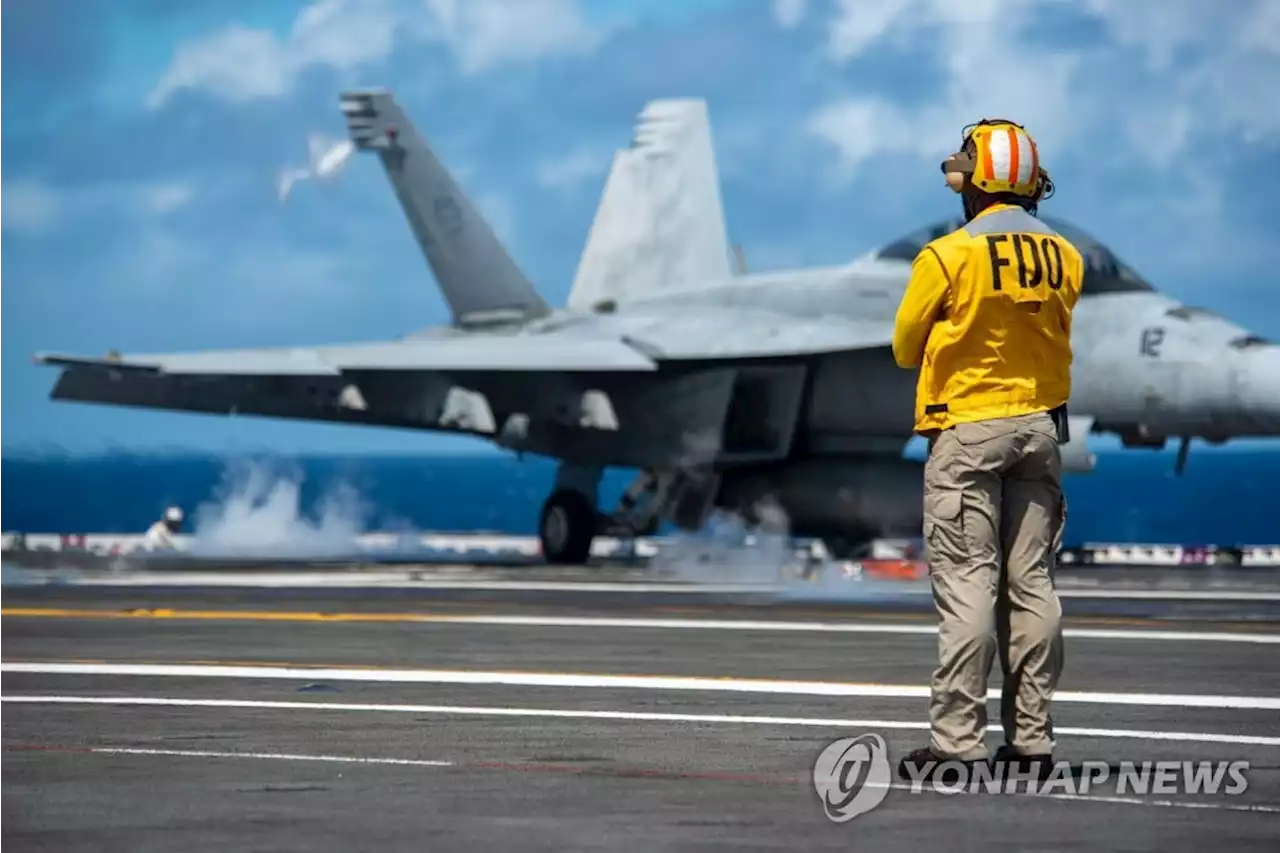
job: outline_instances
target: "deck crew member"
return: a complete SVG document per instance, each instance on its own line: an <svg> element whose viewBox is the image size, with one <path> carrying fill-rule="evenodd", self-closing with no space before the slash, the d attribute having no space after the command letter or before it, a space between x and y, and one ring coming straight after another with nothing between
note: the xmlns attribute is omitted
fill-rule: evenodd
<svg viewBox="0 0 1280 853"><path fill-rule="evenodd" d="M927 773L927 762L988 760L986 685L997 652L1005 675L1001 711L1005 742L995 760L1043 761L1054 748L1050 703L1062 670L1061 610L1052 579L1066 515L1059 444L1067 440L1066 406L1071 390L1071 319L1082 286L1083 260L1076 248L1037 218L1038 204L1054 190L1032 137L1016 122L985 119L963 132L961 149L941 164L948 186L961 196L966 224L926 245L916 258L895 322L893 353L900 368L919 369L914 429L930 441L924 476L924 542L939 622L938 662L931 683L929 745L906 756L898 768L905 775L908 762Z"/></svg>
<svg viewBox="0 0 1280 853"><path fill-rule="evenodd" d="M176 541L173 537L180 533L184 516L182 510L176 506L171 506L166 509L163 518L155 522L146 532L142 546L144 550L150 551L176 549Z"/></svg>

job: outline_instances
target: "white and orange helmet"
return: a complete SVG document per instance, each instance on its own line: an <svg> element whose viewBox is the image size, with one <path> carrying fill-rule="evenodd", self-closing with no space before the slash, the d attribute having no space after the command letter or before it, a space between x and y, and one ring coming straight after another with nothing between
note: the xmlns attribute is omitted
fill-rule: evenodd
<svg viewBox="0 0 1280 853"><path fill-rule="evenodd" d="M989 194L1011 194L1028 199L1036 203L1052 195L1054 187L1049 174L1040 163L1037 144L1024 127L1014 122L1001 119L985 119L964 129L961 149L943 161L942 166L949 187L959 194L968 183Z"/></svg>

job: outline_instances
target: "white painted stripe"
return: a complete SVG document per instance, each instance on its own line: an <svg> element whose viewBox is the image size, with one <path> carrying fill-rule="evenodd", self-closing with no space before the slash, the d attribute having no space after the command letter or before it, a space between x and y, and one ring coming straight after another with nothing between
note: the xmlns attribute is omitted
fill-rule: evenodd
<svg viewBox="0 0 1280 853"><path fill-rule="evenodd" d="M1032 168L1033 152L1030 138L1024 131L1015 131L1019 154L1017 182L1025 184L1032 179Z"/></svg>
<svg viewBox="0 0 1280 853"><path fill-rule="evenodd" d="M928 730L929 722L923 721L710 714L694 714L659 712L598 711L567 709L403 704L379 704L260 700L231 700L154 697L92 697L49 695L9 695L0 695L0 703L121 706L190 707L426 714L613 720L637 722L687 722L831 728L855 728L897 730ZM1280 746L1280 737L1144 730L1055 727L1055 733L1066 736L1182 742L1269 746Z"/></svg>
<svg viewBox="0 0 1280 853"><path fill-rule="evenodd" d="M726 692L877 698L929 698L929 686L780 680L760 678L708 677L574 673L372 668L328 668L186 664L4 662L0 671L10 673L73 675L152 676L198 678L297 679L312 681L337 681L490 685L559 688L588 688ZM1059 691L1054 696L1054 702L1222 709L1280 710L1280 698L1236 696ZM998 700L1001 692L991 688L987 698Z"/></svg>
<svg viewBox="0 0 1280 853"><path fill-rule="evenodd" d="M1053 793L1040 793L1030 794L1019 792L1013 796L1029 796L1060 801L1131 805L1165 808L1180 808L1270 813L1280 813L1280 806L1261 804L1244 803L1240 804L1217 801L1160 800L1116 795ZM880 783L866 782L865 787L882 788L911 792L912 788L911 783L903 782ZM960 793L975 795L966 791Z"/></svg>
<svg viewBox="0 0 1280 853"><path fill-rule="evenodd" d="M95 754L217 758L329 762L386 765L441 767L457 766L452 762L427 760L271 753L246 753L194 750L168 750L160 749L91 747L74 751ZM1092 794L1044 793L1029 794L1016 792L1014 796L1034 796L1057 801L1133 805L1152 807L1272 813L1280 813L1280 807L1265 804L1143 799L1138 797ZM887 783L867 782L865 786L909 792L913 790L910 783L898 781Z"/></svg>
<svg viewBox="0 0 1280 853"><path fill-rule="evenodd" d="M444 767L455 766L453 762L434 760L402 759L357 757L330 755L316 755L273 753L256 753L192 750L175 750L132 748L108 748L97 747L86 750L94 753L111 754L167 756L277 760L284 761L305 761L389 765Z"/></svg>
<svg viewBox="0 0 1280 853"><path fill-rule="evenodd" d="M456 579L422 576L448 567L432 566L424 570L393 570L373 572L312 572L246 573L221 572L127 573L119 575L59 578L59 585L81 587L171 587L322 588L340 590L379 588L408 589L457 589L490 591L649 594L724 595L751 595L774 596L782 600L806 603L822 600L837 604L873 603L884 600L927 599L932 595L926 585L889 581L860 581L837 585L754 583L695 584L686 582L620 581L548 581ZM1118 589L1073 588L1063 584L1057 591L1061 599L1228 601L1280 602L1280 591L1161 589L1122 588ZM460 565L453 568L474 572L486 570Z"/></svg>
<svg viewBox="0 0 1280 853"><path fill-rule="evenodd" d="M1197 809L1280 814L1280 806L1247 803L1241 804L1217 802L1162 800L1149 800L1132 797L1088 794L1082 795L1074 795L1062 793L1046 793L1037 795L1048 799L1065 800L1076 802L1093 802L1109 804L1137 805L1151 807Z"/></svg>
<svg viewBox="0 0 1280 853"><path fill-rule="evenodd" d="M676 582L574 581L480 580L422 576L440 570L441 566L431 566L427 571L329 572L233 573L216 572L144 573L59 579L59 584L80 587L205 587L357 589L378 588L495 590L569 592L725 594L780 593L788 591L773 584L716 584L700 585ZM464 569L471 573L485 570L459 565L451 568Z"/></svg>
<svg viewBox="0 0 1280 853"><path fill-rule="evenodd" d="M431 623L540 627L639 628L779 632L895 634L934 636L938 633L936 625L880 623L761 620L685 619L674 618L483 615L432 615L422 620ZM1265 644L1280 644L1280 633L1211 632L1129 629L1095 629L1069 628L1064 631L1065 637L1084 639L1171 641L1184 642L1208 641Z"/></svg>
<svg viewBox="0 0 1280 853"><path fill-rule="evenodd" d="M1011 149L1007 132L1001 129L990 132L988 136L988 150L990 154L994 172L994 179L1001 181L1009 181L1011 177ZM986 177L985 170L979 161L978 168L980 177Z"/></svg>
<svg viewBox="0 0 1280 853"><path fill-rule="evenodd" d="M1280 592L1270 591L1192 590L1140 589L1058 589L1059 598L1133 600L1210 601L1251 601L1280 602Z"/></svg>

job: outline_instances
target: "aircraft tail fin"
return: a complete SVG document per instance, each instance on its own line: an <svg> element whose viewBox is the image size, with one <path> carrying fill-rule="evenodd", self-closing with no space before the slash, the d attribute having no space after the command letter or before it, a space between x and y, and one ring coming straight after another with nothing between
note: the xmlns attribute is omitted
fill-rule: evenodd
<svg viewBox="0 0 1280 853"><path fill-rule="evenodd" d="M344 91L339 99L355 149L377 152L412 230L450 308L456 325L513 322L547 315L551 310L504 248L491 229L399 107L390 91Z"/></svg>
<svg viewBox="0 0 1280 853"><path fill-rule="evenodd" d="M701 282L723 280L733 273L706 102L695 99L669 99L650 101L639 115L631 147L617 151L580 260L568 302L569 308L588 311L597 306L665 289L692 286Z"/></svg>

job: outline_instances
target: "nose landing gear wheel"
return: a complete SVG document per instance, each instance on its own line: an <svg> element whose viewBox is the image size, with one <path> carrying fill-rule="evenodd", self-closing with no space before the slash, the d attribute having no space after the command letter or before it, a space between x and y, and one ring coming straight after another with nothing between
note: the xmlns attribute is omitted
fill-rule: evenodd
<svg viewBox="0 0 1280 853"><path fill-rule="evenodd" d="M563 490L552 494L544 504L539 525L539 538L544 559L548 564L583 565L588 561L596 529L596 509L585 496L573 490Z"/></svg>

